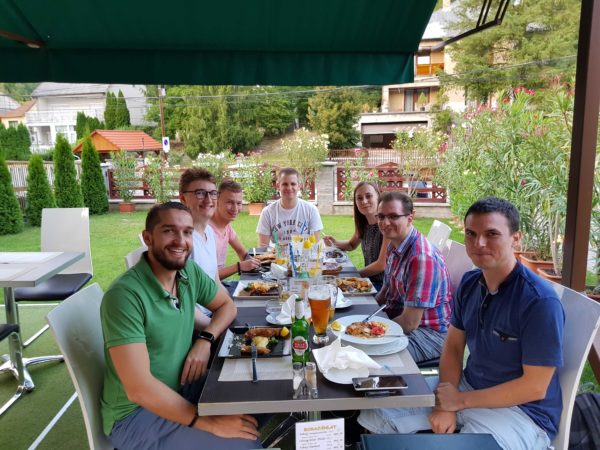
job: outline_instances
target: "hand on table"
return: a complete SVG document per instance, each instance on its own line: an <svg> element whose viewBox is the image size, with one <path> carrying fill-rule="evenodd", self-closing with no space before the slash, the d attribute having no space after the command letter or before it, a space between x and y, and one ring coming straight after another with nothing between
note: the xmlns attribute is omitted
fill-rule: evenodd
<svg viewBox="0 0 600 450"><path fill-rule="evenodd" d="M445 411L435 408L429 417L429 421L432 427L432 431L435 433L453 433L456 429L456 412L449 411Z"/></svg>
<svg viewBox="0 0 600 450"><path fill-rule="evenodd" d="M198 339L191 348L185 360L180 382L182 385L193 382L202 376L206 372L210 356L211 344L206 340L202 339Z"/></svg>
<svg viewBox="0 0 600 450"><path fill-rule="evenodd" d="M462 409L461 401L460 397L461 393L455 386L450 383L446 382L441 382L434 391L436 399L436 406L440 409L446 411L458 411Z"/></svg>
<svg viewBox="0 0 600 450"><path fill-rule="evenodd" d="M241 271L246 272L252 271L260 267L261 264L259 260L255 258L251 257L251 258L240 261L240 267Z"/></svg>
<svg viewBox="0 0 600 450"><path fill-rule="evenodd" d="M200 428L222 438L241 438L251 440L255 440L259 438L259 433L257 429L258 423L256 419L251 415L242 415L210 416L205 416L197 422Z"/></svg>

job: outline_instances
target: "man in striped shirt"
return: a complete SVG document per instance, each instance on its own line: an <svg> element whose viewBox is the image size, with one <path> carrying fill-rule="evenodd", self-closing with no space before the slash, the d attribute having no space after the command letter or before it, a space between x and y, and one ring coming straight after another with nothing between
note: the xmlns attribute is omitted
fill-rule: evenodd
<svg viewBox="0 0 600 450"><path fill-rule="evenodd" d="M436 248L413 226L414 210L411 198L403 193L389 191L381 196L378 208L377 220L384 238L390 240L382 290L378 293L376 298L379 304L386 304L385 310L390 318L401 325L409 340L408 349L416 363L440 356L447 331L452 302L449 275L442 257Z"/></svg>

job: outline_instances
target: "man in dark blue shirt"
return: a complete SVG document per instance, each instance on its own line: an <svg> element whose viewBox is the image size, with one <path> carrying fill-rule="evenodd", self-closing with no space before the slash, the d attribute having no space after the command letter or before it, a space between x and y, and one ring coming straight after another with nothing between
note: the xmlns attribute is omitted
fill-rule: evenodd
<svg viewBox="0 0 600 450"><path fill-rule="evenodd" d="M441 356L439 384L436 389L436 407L408 411L384 410L371 414L362 412L358 422L375 432L411 432L430 427L435 433L453 433L457 428L470 433L491 433L503 449L546 449L557 432L562 407L560 386L556 369L563 364L562 348L564 313L559 299L549 283L543 280L516 261L512 248L520 241L519 216L515 207L507 201L495 198L486 198L472 205L465 215L465 242L467 253L479 269L466 273L458 289L445 345ZM463 361L465 346L470 350L464 372Z"/></svg>

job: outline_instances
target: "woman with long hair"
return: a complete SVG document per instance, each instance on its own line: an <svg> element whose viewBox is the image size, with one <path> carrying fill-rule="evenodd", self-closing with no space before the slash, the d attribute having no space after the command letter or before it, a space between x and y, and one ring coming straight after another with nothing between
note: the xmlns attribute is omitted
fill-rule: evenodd
<svg viewBox="0 0 600 450"><path fill-rule="evenodd" d="M380 291L383 281L383 273L386 262L386 252L389 241L383 238L376 217L380 193L379 189L376 184L370 182L362 181L355 186L353 204L354 212L355 232L349 240L338 240L331 236L324 236L324 241L327 245L336 247L345 251L352 251L361 245L364 259L365 267L359 271L361 276L370 278L375 288Z"/></svg>

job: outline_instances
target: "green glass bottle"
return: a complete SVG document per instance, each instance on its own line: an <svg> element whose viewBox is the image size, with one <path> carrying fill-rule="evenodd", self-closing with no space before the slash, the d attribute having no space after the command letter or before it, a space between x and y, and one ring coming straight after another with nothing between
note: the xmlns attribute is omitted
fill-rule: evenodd
<svg viewBox="0 0 600 450"><path fill-rule="evenodd" d="M297 297L295 303L295 317L292 326L292 362L299 362L305 365L309 360L309 348L308 333L309 327L304 315L304 303L302 298Z"/></svg>

